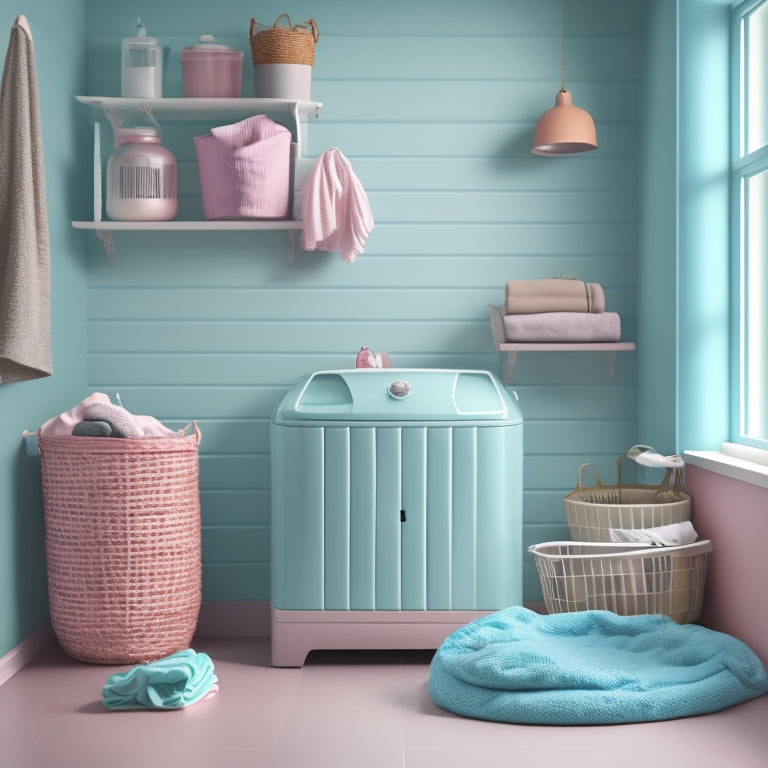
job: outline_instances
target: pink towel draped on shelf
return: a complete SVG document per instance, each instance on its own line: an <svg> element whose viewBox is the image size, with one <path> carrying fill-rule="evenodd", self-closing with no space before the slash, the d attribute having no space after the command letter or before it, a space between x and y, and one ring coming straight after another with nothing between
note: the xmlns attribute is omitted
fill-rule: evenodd
<svg viewBox="0 0 768 768"><path fill-rule="evenodd" d="M303 230L300 243L304 250L339 251L342 261L353 262L363 252L366 240L374 225L374 221L365 191L347 159L338 148L330 148L317 158L304 186L302 210Z"/></svg>

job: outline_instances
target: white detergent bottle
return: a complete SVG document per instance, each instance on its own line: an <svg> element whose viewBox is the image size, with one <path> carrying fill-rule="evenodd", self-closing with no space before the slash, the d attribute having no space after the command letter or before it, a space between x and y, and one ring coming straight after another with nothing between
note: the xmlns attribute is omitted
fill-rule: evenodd
<svg viewBox="0 0 768 768"><path fill-rule="evenodd" d="M162 98L162 49L157 40L147 35L145 26L140 17L137 22L137 36L125 38L122 43L121 97L146 98Z"/></svg>

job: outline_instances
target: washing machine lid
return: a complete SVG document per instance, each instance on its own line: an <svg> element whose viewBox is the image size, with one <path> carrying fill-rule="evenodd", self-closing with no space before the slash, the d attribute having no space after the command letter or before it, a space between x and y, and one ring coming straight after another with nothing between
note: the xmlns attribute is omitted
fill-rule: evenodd
<svg viewBox="0 0 768 768"><path fill-rule="evenodd" d="M307 375L289 390L275 410L273 421L279 424L314 421L379 422L433 422L502 421L506 423L522 423L522 417L516 397L507 390L494 374L481 370L407 369L361 369L319 371Z"/></svg>

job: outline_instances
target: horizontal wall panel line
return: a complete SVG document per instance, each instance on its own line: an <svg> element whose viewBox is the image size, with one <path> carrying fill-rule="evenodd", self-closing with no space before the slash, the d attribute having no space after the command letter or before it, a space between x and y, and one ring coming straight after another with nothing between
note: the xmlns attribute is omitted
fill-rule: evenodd
<svg viewBox="0 0 768 768"><path fill-rule="evenodd" d="M268 532L270 528L269 524L245 524L241 523L223 524L219 524L203 523L202 528L206 531L219 531L232 532L237 530L248 531L255 531Z"/></svg>
<svg viewBox="0 0 768 768"><path fill-rule="evenodd" d="M213 567L228 567L233 566L237 567L257 565L269 565L269 560L259 560L256 559L252 560L205 560L202 565L203 569Z"/></svg>

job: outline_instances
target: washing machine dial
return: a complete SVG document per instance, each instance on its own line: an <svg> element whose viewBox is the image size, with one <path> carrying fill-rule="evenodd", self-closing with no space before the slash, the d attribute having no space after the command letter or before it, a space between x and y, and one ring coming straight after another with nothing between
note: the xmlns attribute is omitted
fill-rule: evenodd
<svg viewBox="0 0 768 768"><path fill-rule="evenodd" d="M403 399L407 397L411 394L411 385L405 380L396 379L391 382L388 388L388 391L391 396L396 399Z"/></svg>

